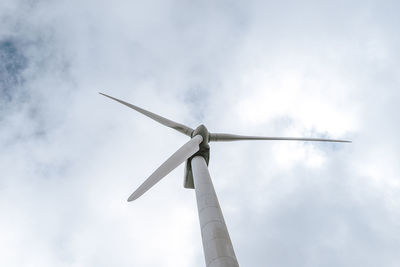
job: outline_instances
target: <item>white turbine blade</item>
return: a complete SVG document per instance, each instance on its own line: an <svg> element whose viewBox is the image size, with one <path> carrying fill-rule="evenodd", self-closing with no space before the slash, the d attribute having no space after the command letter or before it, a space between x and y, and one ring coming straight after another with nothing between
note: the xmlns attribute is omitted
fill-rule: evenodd
<svg viewBox="0 0 400 267"><path fill-rule="evenodd" d="M149 111L143 109L134 105L108 95L102 93L98 93L104 96L114 100L135 110L152 119L166 126L174 129L190 137L191 137L193 130L192 128L165 118Z"/></svg>
<svg viewBox="0 0 400 267"><path fill-rule="evenodd" d="M199 145L204 139L199 135L194 137L180 148L171 156L158 168L143 182L136 191L132 193L128 200L128 201L132 201L136 199L142 195L169 173L183 162L196 153L199 149Z"/></svg>
<svg viewBox="0 0 400 267"><path fill-rule="evenodd" d="M222 142L232 141L251 140L279 140L300 141L310 141L331 142L350 142L352 141L344 140L330 139L318 138L314 138L292 137L273 137L251 136L247 136L230 134L222 133L210 133L209 140L209 141Z"/></svg>

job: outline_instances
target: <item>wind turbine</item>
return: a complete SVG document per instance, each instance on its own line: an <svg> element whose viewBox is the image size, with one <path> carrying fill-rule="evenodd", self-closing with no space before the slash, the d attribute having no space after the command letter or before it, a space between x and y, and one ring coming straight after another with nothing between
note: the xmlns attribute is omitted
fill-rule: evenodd
<svg viewBox="0 0 400 267"><path fill-rule="evenodd" d="M212 182L208 169L210 147L208 142L219 142L249 140L280 140L303 141L340 142L350 142L352 141L329 139L293 137L275 137L247 136L222 133L210 133L205 126L201 125L194 129L179 123L170 120L134 105L108 95L101 93L100 94L121 103L166 126L174 129L192 138L173 154L158 168L132 193L128 199L129 202L137 199L169 173L186 160L184 178L184 187L195 189L201 230L203 248L206 265L208 267L232 267L239 266L234 251L232 244L214 188Z"/></svg>

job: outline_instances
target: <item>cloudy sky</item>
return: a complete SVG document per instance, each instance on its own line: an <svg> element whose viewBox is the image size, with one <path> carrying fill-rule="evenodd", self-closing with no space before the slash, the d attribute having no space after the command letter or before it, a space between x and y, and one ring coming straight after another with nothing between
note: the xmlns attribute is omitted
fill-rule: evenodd
<svg viewBox="0 0 400 267"><path fill-rule="evenodd" d="M353 144L330 144L295 142L261 142L215 143L211 145L210 169L240 266L400 266L400 128L399 123L400 83L400 5L395 1L195 1L173 0L127 1L79 1L1 0L0 9L0 266L22 266L148 266L201 267L204 262L194 191L183 189L183 166L179 167L137 201L127 204L126 199L144 179L181 145L187 141L186 137L98 94L104 92L193 127L203 122L210 131L273 136L301 136L352 139Z"/></svg>

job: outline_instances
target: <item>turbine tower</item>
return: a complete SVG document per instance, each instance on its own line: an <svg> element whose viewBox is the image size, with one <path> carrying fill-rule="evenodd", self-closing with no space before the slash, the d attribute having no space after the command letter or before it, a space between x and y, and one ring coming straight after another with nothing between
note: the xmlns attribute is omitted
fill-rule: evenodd
<svg viewBox="0 0 400 267"><path fill-rule="evenodd" d="M217 197L213 185L208 169L210 147L208 142L218 142L248 140L280 140L303 141L340 142L350 142L352 141L316 138L278 137L247 136L222 133L210 133L203 124L194 129L179 123L170 120L124 101L102 93L100 94L121 103L166 126L174 129L192 138L173 154L158 168L132 193L128 199L129 203L142 195L174 169L185 161L184 187L195 189L202 239L203 248L206 265L208 267L237 267L239 266Z"/></svg>

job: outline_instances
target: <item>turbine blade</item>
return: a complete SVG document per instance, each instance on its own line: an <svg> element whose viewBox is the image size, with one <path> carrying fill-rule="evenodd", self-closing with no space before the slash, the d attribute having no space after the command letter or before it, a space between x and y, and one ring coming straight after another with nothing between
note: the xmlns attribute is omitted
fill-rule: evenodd
<svg viewBox="0 0 400 267"><path fill-rule="evenodd" d="M98 93L104 96L114 100L133 109L154 120L164 125L165 126L172 128L190 137L193 131L193 129L189 127L184 125L165 118L161 116L146 110L134 105L108 95L102 93Z"/></svg>
<svg viewBox="0 0 400 267"><path fill-rule="evenodd" d="M140 185L136 191L134 191L128 199L128 201L132 201L136 199L142 195L169 173L183 162L196 153L199 149L199 145L204 139L199 135L194 137L180 148L171 156L158 168Z"/></svg>
<svg viewBox="0 0 400 267"><path fill-rule="evenodd" d="M209 141L220 142L234 141L249 140L279 140L300 141L310 141L331 142L344 142L348 143L352 141L344 140L330 139L318 138L314 138L292 137L273 137L251 136L247 136L230 134L222 133L210 133L209 140Z"/></svg>

